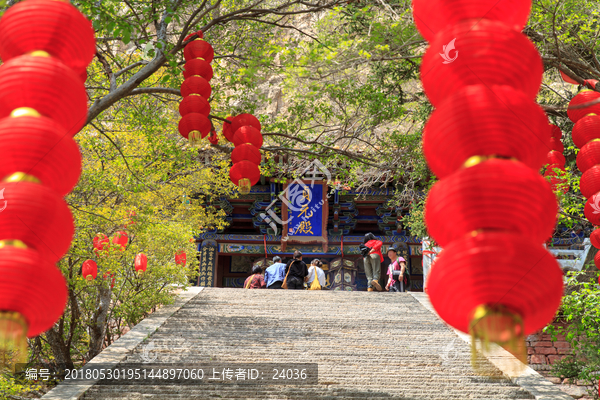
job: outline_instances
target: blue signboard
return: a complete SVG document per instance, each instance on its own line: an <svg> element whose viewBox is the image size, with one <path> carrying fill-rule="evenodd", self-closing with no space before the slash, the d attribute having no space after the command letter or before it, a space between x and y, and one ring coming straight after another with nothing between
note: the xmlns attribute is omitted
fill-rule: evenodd
<svg viewBox="0 0 600 400"><path fill-rule="evenodd" d="M319 237L323 235L323 186L319 184L313 185L310 184L306 185L298 183L291 183L288 189L288 193L292 195L288 197L289 204L288 207L288 236L292 236Z"/></svg>

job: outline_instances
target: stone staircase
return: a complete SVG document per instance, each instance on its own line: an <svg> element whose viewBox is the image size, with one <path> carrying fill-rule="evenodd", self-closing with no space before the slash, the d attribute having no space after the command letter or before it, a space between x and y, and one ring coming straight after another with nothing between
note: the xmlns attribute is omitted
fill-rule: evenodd
<svg viewBox="0 0 600 400"><path fill-rule="evenodd" d="M412 399L535 399L532 394L503 376L501 372L488 363L489 372L496 377L477 376L470 367L470 347L411 294L364 292L256 290L206 288L190 300L126 357L125 363L141 362L152 353L156 363L176 363L182 365L197 363L209 364L272 363L318 363L318 385L247 385L218 382L192 385L94 385L85 392L82 398L95 400L124 399L377 399L383 398ZM147 352L151 341L153 349Z"/></svg>

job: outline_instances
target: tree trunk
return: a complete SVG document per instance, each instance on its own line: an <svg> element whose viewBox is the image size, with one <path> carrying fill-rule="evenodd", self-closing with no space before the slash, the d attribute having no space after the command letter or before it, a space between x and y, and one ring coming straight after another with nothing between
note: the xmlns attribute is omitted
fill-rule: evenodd
<svg viewBox="0 0 600 400"><path fill-rule="evenodd" d="M88 361L101 352L105 337L106 321L108 314L111 297L111 291L109 288L101 287L98 294L97 301L97 307L93 317L90 329L90 345L87 358Z"/></svg>
<svg viewBox="0 0 600 400"><path fill-rule="evenodd" d="M57 364L62 367L69 369L73 369L74 367L73 362L71 358L70 349L66 346L63 335L59 332L56 331L54 327L52 327L44 334L47 340L51 347L52 353Z"/></svg>

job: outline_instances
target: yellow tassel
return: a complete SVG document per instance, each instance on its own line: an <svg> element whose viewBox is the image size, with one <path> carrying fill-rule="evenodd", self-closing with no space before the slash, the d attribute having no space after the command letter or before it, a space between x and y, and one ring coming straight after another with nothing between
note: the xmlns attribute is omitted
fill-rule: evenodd
<svg viewBox="0 0 600 400"><path fill-rule="evenodd" d="M241 178L238 183L238 187L239 193L243 195L248 194L250 193L251 189L251 181L247 178Z"/></svg>
<svg viewBox="0 0 600 400"><path fill-rule="evenodd" d="M527 355L524 332L524 326L521 316L502 305L479 305L474 311L470 323L469 330L472 340L472 365L475 371L482 375L490 375L489 370L489 364L486 362L480 364L477 354L477 344L479 343L484 354L492 354L491 343L495 343L503 348L516 357L517 361L505 366L507 371L511 373L518 373L524 368L527 362Z"/></svg>
<svg viewBox="0 0 600 400"><path fill-rule="evenodd" d="M16 312L10 311L2 311L0 314L0 364L3 368L10 367L14 370L14 364L23 363L27 362L27 333L28 327L27 323L22 315Z"/></svg>

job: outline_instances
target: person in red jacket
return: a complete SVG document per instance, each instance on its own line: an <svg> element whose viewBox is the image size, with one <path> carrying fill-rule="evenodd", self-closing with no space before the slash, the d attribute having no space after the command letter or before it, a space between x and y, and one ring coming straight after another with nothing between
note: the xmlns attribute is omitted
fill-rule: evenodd
<svg viewBox="0 0 600 400"><path fill-rule="evenodd" d="M368 281L368 291L373 291L374 287L378 292L383 290L379 283L381 268L381 262L383 262L383 256L381 252L381 248L383 243L374 236L372 232L365 235L364 243L361 247L361 252L363 255L365 273Z"/></svg>

